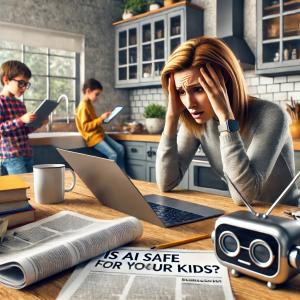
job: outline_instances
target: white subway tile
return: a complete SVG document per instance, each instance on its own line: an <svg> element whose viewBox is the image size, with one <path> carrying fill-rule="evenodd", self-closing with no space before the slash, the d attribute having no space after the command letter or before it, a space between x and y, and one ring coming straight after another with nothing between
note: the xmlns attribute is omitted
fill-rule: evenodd
<svg viewBox="0 0 300 300"><path fill-rule="evenodd" d="M300 75L292 75L288 76L288 82L299 82L300 80Z"/></svg>
<svg viewBox="0 0 300 300"><path fill-rule="evenodd" d="M272 85L267 85L267 93L278 92L279 92L280 88L280 85L278 84L270 84Z"/></svg>
<svg viewBox="0 0 300 300"><path fill-rule="evenodd" d="M277 92L279 93L274 93L273 97L274 101L282 101L287 100L287 92Z"/></svg>
<svg viewBox="0 0 300 300"><path fill-rule="evenodd" d="M257 93L258 91L257 86L249 86L248 89L248 93L252 95Z"/></svg>
<svg viewBox="0 0 300 300"><path fill-rule="evenodd" d="M280 85L280 89L283 93L283 91L294 91L294 83L283 83Z"/></svg>
<svg viewBox="0 0 300 300"><path fill-rule="evenodd" d="M273 84L273 78L271 77L267 77L261 76L260 79L260 84Z"/></svg>
<svg viewBox="0 0 300 300"><path fill-rule="evenodd" d="M296 82L295 85L295 91L300 91L300 82Z"/></svg>
<svg viewBox="0 0 300 300"><path fill-rule="evenodd" d="M294 92L296 91L292 92L288 92L288 100L289 98L289 101L292 96L294 100L299 101L300 101L300 92Z"/></svg>
<svg viewBox="0 0 300 300"><path fill-rule="evenodd" d="M273 93L267 93L265 94L261 94L260 97L262 100L266 100L273 101Z"/></svg>
<svg viewBox="0 0 300 300"><path fill-rule="evenodd" d="M146 94L147 100L152 101L153 99L153 95L152 94L148 94L147 96Z"/></svg>
<svg viewBox="0 0 300 300"><path fill-rule="evenodd" d="M260 94L266 93L267 89L266 90L266 85L261 85L257 87L257 92Z"/></svg>
<svg viewBox="0 0 300 300"><path fill-rule="evenodd" d="M145 95L141 95L140 97L140 101L141 99L142 101L147 100L147 95L143 94Z"/></svg>
<svg viewBox="0 0 300 300"><path fill-rule="evenodd" d="M287 77L285 76L281 76L279 77L274 77L274 83L283 83L287 82Z"/></svg>

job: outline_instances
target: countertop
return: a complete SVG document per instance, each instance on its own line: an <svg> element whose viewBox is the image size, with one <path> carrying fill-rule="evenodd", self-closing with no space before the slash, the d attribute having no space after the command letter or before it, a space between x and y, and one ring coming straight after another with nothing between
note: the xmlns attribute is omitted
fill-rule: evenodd
<svg viewBox="0 0 300 300"><path fill-rule="evenodd" d="M126 214L119 212L101 204L86 187L77 176L77 183L74 190L65 194L65 200L63 203L48 205L37 204L34 200L33 188L33 178L32 174L21 175L23 179L30 184L30 203L36 210L36 219L38 220L63 210L69 210L78 212L93 217L101 219L112 219L126 216ZM230 282L234 295L237 300L253 299L299 299L300 283L300 274L273 292L267 287L265 282L253 279L247 276L236 278L230 275ZM207 233L211 233L216 219L208 219L206 220L169 228L162 228L144 221L142 221L144 228L143 236L138 240L130 244L130 246L145 247L150 247L154 245L188 238L200 232ZM0 291L1 299L38 299L51 300L56 298L59 292L69 277L74 268L65 271L34 284L29 287L22 290L17 290L11 289L1 286ZM238 210L245 210L245 207L239 207L235 205L232 200L226 197L191 191L174 191L166 194L160 193L156 185L152 183L140 181L133 181L136 187L143 195L150 194L158 194L200 204L225 210L228 213ZM213 250L213 245L211 239L206 239L199 241L175 247L177 248L195 250ZM291 209L291 207L279 205L274 209L273 215L284 216L283 210ZM261 203L254 208L260 212L265 212L269 204ZM68 184L71 179L71 174L66 174L66 183Z"/></svg>
<svg viewBox="0 0 300 300"><path fill-rule="evenodd" d="M58 147L63 147L67 149L85 147L85 143L81 136L78 132L42 132L38 133L33 133L29 135L29 141L32 146L43 145L52 145ZM128 132L107 132L111 137L117 140L126 141L135 141L150 142L154 142L158 143L160 139L160 134L145 134L147 133L139 134L132 134ZM293 141L294 151L300 151L300 139L294 139Z"/></svg>

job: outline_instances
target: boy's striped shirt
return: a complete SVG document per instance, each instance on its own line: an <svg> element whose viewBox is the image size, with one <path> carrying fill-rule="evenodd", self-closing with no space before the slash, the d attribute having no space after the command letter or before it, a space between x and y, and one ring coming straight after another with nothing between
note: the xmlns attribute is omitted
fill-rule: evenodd
<svg viewBox="0 0 300 300"><path fill-rule="evenodd" d="M10 158L22 156L32 156L32 150L29 144L28 138L28 134L34 130L26 126L26 124L21 121L20 117L28 112L23 102L13 97L0 96L0 159Z"/></svg>

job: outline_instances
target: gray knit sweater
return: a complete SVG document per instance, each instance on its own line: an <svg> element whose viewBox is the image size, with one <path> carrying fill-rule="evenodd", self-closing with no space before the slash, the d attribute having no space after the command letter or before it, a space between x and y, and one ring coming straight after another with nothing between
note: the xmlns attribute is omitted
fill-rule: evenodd
<svg viewBox="0 0 300 300"><path fill-rule="evenodd" d="M193 137L182 124L176 136L170 138L163 134L159 144L156 163L156 179L161 191L169 191L178 185L192 160L197 149L201 145L211 166L220 177L227 181L231 196L238 205L242 203L239 195L224 175L224 173L228 176L240 193L249 201L259 200L273 203L295 175L294 154L292 140L288 130L289 120L288 116L278 105L268 101L254 100L249 103L249 113L247 121L247 128L242 138L239 132L232 133L227 135L220 135L218 131L218 121L211 119L206 123L204 132L200 139ZM299 191L295 185L282 202L287 204L298 205Z"/></svg>

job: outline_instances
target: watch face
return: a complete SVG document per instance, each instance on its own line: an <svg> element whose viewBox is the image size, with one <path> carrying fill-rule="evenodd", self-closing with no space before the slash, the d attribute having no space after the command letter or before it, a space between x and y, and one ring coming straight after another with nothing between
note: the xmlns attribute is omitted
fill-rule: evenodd
<svg viewBox="0 0 300 300"><path fill-rule="evenodd" d="M222 123L218 126L219 132L227 131L228 132L235 132L239 130L239 126L238 121L234 120L230 120L230 119Z"/></svg>

